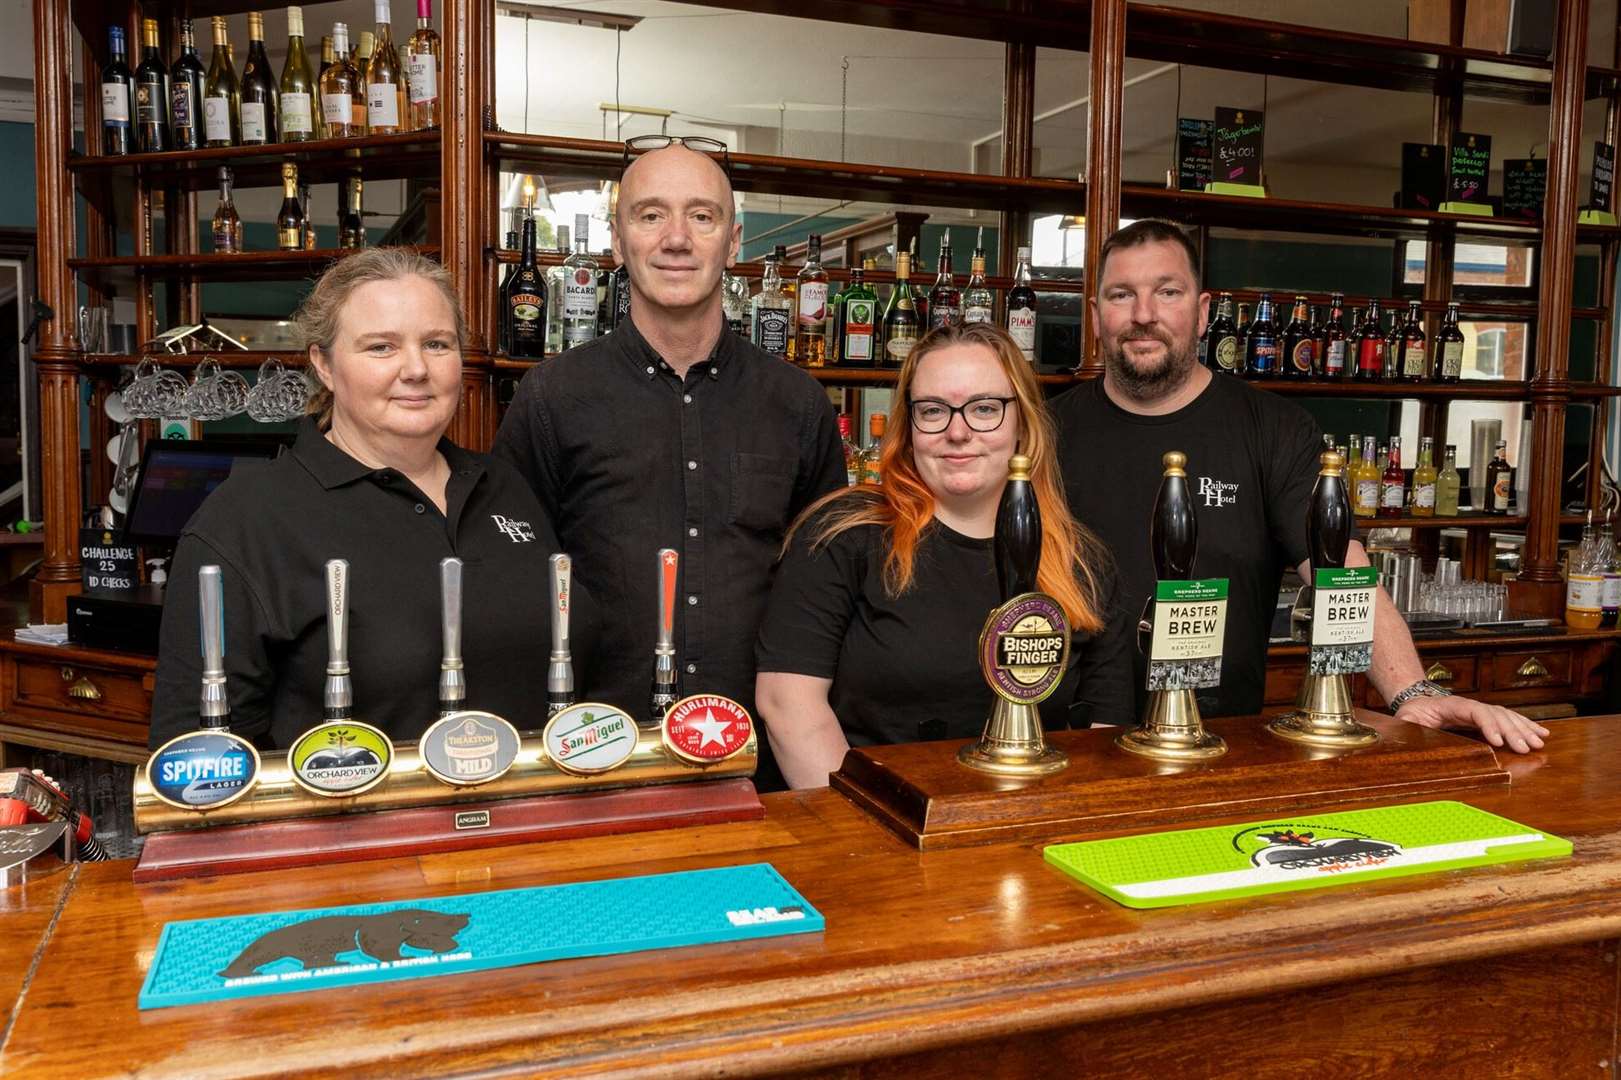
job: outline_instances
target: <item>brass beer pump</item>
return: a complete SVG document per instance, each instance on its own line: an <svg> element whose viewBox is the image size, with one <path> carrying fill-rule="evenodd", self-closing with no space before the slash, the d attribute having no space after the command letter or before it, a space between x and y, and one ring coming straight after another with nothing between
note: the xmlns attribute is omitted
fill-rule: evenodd
<svg viewBox="0 0 1621 1080"><path fill-rule="evenodd" d="M1030 458L1016 453L1010 460L1008 479L999 503L993 547L1003 603L991 612L979 640L982 671L995 695L995 705L979 741L963 746L957 757L964 766L981 772L1008 777L1037 777L1057 772L1068 766L1068 755L1045 744L1038 704L1053 692L1067 667L1070 645L1068 624L1061 607L1052 598L1036 590L1042 539L1041 515L1030 478Z"/></svg>
<svg viewBox="0 0 1621 1080"><path fill-rule="evenodd" d="M1355 719L1347 671L1313 675L1308 668L1297 697L1295 710L1274 719L1267 729L1280 738L1317 747L1348 749L1373 745L1378 739L1378 732ZM1312 571L1343 568L1353 528L1352 511L1344 480L1344 458L1336 451L1324 451L1319 458L1321 467L1308 508L1308 532ZM1315 597L1314 582L1308 582L1297 602L1292 624L1313 623L1311 602Z"/></svg>
<svg viewBox="0 0 1621 1080"><path fill-rule="evenodd" d="M1207 760L1226 754L1227 747L1223 739L1205 730L1194 690L1191 686L1171 686L1151 690L1142 724L1117 736L1115 744L1126 751L1160 761L1179 762ZM1197 522L1186 472L1186 454L1172 450L1162 456L1163 473L1151 521L1150 541L1158 581L1183 581L1192 578L1197 546ZM1156 611L1156 598L1151 596L1139 627L1139 647L1151 657L1152 620L1163 613Z"/></svg>

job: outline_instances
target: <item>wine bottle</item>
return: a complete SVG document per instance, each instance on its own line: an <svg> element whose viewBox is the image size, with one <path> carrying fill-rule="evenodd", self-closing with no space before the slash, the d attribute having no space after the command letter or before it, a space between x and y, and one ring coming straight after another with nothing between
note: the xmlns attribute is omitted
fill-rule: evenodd
<svg viewBox="0 0 1621 1080"><path fill-rule="evenodd" d="M355 134L363 135L367 133L369 125L368 115L369 111L366 75L374 49L374 34L370 31L361 31L351 57L351 65L356 71L355 96L355 117L352 123Z"/></svg>
<svg viewBox="0 0 1621 1080"><path fill-rule="evenodd" d="M101 74L103 154L126 155L135 150L132 129L133 107L133 75L128 67L125 32L123 28L115 26L109 29L109 59Z"/></svg>
<svg viewBox="0 0 1621 1080"><path fill-rule="evenodd" d="M362 204L363 196L362 179L358 176L352 176L340 187L339 244L340 248L360 248L365 246L365 235Z"/></svg>
<svg viewBox="0 0 1621 1080"><path fill-rule="evenodd" d="M157 19L142 19L142 58L134 73L134 125L135 145L137 152L157 152L169 149L169 75L160 50Z"/></svg>
<svg viewBox="0 0 1621 1080"><path fill-rule="evenodd" d="M543 359L545 352L547 298L545 283L536 260L536 225L532 216L526 216L523 225L520 260L502 295L502 313L510 357L524 359Z"/></svg>
<svg viewBox="0 0 1621 1080"><path fill-rule="evenodd" d="M1009 472L999 500L995 524L993 548L1001 598L1005 602L1015 596L1036 590L1042 543L1042 523L1040 509L1030 476L1031 462L1026 455L1014 454L1009 460Z"/></svg>
<svg viewBox="0 0 1621 1080"><path fill-rule="evenodd" d="M1437 343L1439 355L1439 368L1436 374L1438 381L1455 384L1461 380L1465 339L1459 325L1459 304L1449 302L1441 327L1437 333Z"/></svg>
<svg viewBox="0 0 1621 1080"><path fill-rule="evenodd" d="M241 139L239 82L230 56L226 18L215 15L211 20L213 51L204 89L204 126L207 145L211 147L225 147L237 145Z"/></svg>
<svg viewBox="0 0 1621 1080"><path fill-rule="evenodd" d="M1029 246L1022 246L1017 249L1017 264L1014 287L1009 290L1007 297L1007 330L1024 355L1025 359L1033 365L1037 362L1036 335L1037 313L1037 298L1033 288Z"/></svg>
<svg viewBox="0 0 1621 1080"><path fill-rule="evenodd" d="M348 56L349 45L347 24L338 21L333 28L334 60L322 74L320 87L323 129L325 138L340 138L364 135L364 95L360 91L360 77ZM357 126L357 112L360 119Z"/></svg>
<svg viewBox="0 0 1621 1080"><path fill-rule="evenodd" d="M278 90L265 49L262 13L251 10L248 14L249 47L242 74L241 85L241 140L243 145L262 145L278 142Z"/></svg>
<svg viewBox="0 0 1621 1080"><path fill-rule="evenodd" d="M952 267L952 252L948 232L941 237L936 279L929 293L928 304L929 328L960 325L963 320L963 304L962 295L955 282Z"/></svg>
<svg viewBox="0 0 1621 1080"><path fill-rule="evenodd" d="M910 253L903 251L896 254L896 282L885 313L883 327L884 365L900 367L909 355L919 336L919 321L910 281Z"/></svg>
<svg viewBox="0 0 1621 1080"><path fill-rule="evenodd" d="M305 51L303 15L301 7L291 6L287 8L289 29L288 50L279 84L279 110L281 137L284 142L310 141L316 137L313 109L313 98L319 91Z"/></svg>
<svg viewBox="0 0 1621 1080"><path fill-rule="evenodd" d="M217 173L219 184L219 201L212 218L211 227L214 251L218 253L236 253L242 251L242 223L234 204L232 193L233 174L229 166L220 166Z"/></svg>
<svg viewBox="0 0 1621 1080"><path fill-rule="evenodd" d="M431 0L417 0L417 28L405 44L411 130L430 130L440 127L440 107L439 78L441 51L441 38L432 27Z"/></svg>
<svg viewBox="0 0 1621 1080"><path fill-rule="evenodd" d="M304 249L304 216L298 193L298 179L297 166L292 162L283 163L281 171L284 199L277 216L278 250L295 251Z"/></svg>
<svg viewBox="0 0 1621 1080"><path fill-rule="evenodd" d="M170 116L171 148L178 150L194 150L203 147L206 138L201 113L204 96L205 70L198 56L191 19L182 19L180 25L180 53L170 70Z"/></svg>
<svg viewBox="0 0 1621 1080"><path fill-rule="evenodd" d="M391 38L389 0L375 0L376 35L372 53L364 74L367 99L368 128L371 134L393 134L401 131L402 116L407 115L405 105L406 91L399 59Z"/></svg>
<svg viewBox="0 0 1621 1080"><path fill-rule="evenodd" d="M336 52L332 34L322 35L320 65L316 76L317 88L336 59Z"/></svg>

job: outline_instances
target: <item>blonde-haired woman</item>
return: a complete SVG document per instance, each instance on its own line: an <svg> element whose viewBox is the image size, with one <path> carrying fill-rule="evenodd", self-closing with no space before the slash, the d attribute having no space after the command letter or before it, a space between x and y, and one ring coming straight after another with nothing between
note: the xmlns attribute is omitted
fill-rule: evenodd
<svg viewBox="0 0 1621 1080"><path fill-rule="evenodd" d="M1044 522L1038 587L1059 601L1077 635L1067 678L1041 708L1047 727L1129 723L1132 707L1126 614L1113 606L1113 568L1106 550L1069 514L1057 468L1053 431L1029 364L1006 333L984 324L936 329L918 342L899 373L887 436L881 452L883 484L838 491L808 508L790 532L759 639L756 702L774 751L791 787L823 786L850 745L975 737L991 709L991 697L975 659L978 636L988 611L1000 601L992 549L996 511L1014 452L1031 457L1033 484Z"/></svg>
<svg viewBox="0 0 1621 1080"><path fill-rule="evenodd" d="M151 731L154 746L195 725L199 670L196 570L210 563L223 567L226 653L234 730L269 748L284 748L320 719L327 645L323 567L330 558L350 563L350 652L356 716L400 739L415 739L436 717L440 650L439 561L452 555L464 560L464 650L469 706L496 712L523 729L544 722L545 664L535 660L549 638L547 557L559 548L552 526L527 483L506 463L463 450L444 438L461 396L465 323L451 279L442 266L408 249L372 248L341 259L319 279L297 316L311 368L321 383L292 448L277 460L233 473L202 505L179 542L165 605ZM575 590L571 630L579 641L585 597Z"/></svg>

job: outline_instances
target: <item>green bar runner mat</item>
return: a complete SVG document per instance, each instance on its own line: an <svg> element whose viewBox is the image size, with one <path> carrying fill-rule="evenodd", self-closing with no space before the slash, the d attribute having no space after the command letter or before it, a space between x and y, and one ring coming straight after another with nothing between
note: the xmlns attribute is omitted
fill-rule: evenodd
<svg viewBox="0 0 1621 1080"><path fill-rule="evenodd" d="M1316 888L1481 865L1569 855L1571 843L1453 800L1351 811L1304 814L1236 825L1185 829L1045 847L1045 861L1127 907L1153 908Z"/></svg>
<svg viewBox="0 0 1621 1080"><path fill-rule="evenodd" d="M573 957L595 956L823 931L824 919L769 863L755 864L432 898L171 922L164 926L138 1004L143 1009L485 970Z"/></svg>

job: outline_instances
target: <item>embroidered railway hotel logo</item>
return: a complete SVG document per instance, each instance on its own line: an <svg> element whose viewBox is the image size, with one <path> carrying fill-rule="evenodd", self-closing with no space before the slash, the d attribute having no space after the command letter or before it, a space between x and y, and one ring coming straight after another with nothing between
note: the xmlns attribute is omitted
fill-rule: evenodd
<svg viewBox="0 0 1621 1080"><path fill-rule="evenodd" d="M1203 499L1203 504L1206 508L1236 505L1238 484L1224 482L1205 476L1199 476L1197 492Z"/></svg>
<svg viewBox="0 0 1621 1080"><path fill-rule="evenodd" d="M491 516L498 529L514 543L525 543L535 541L535 536L531 523L508 518L499 514L492 514Z"/></svg>

